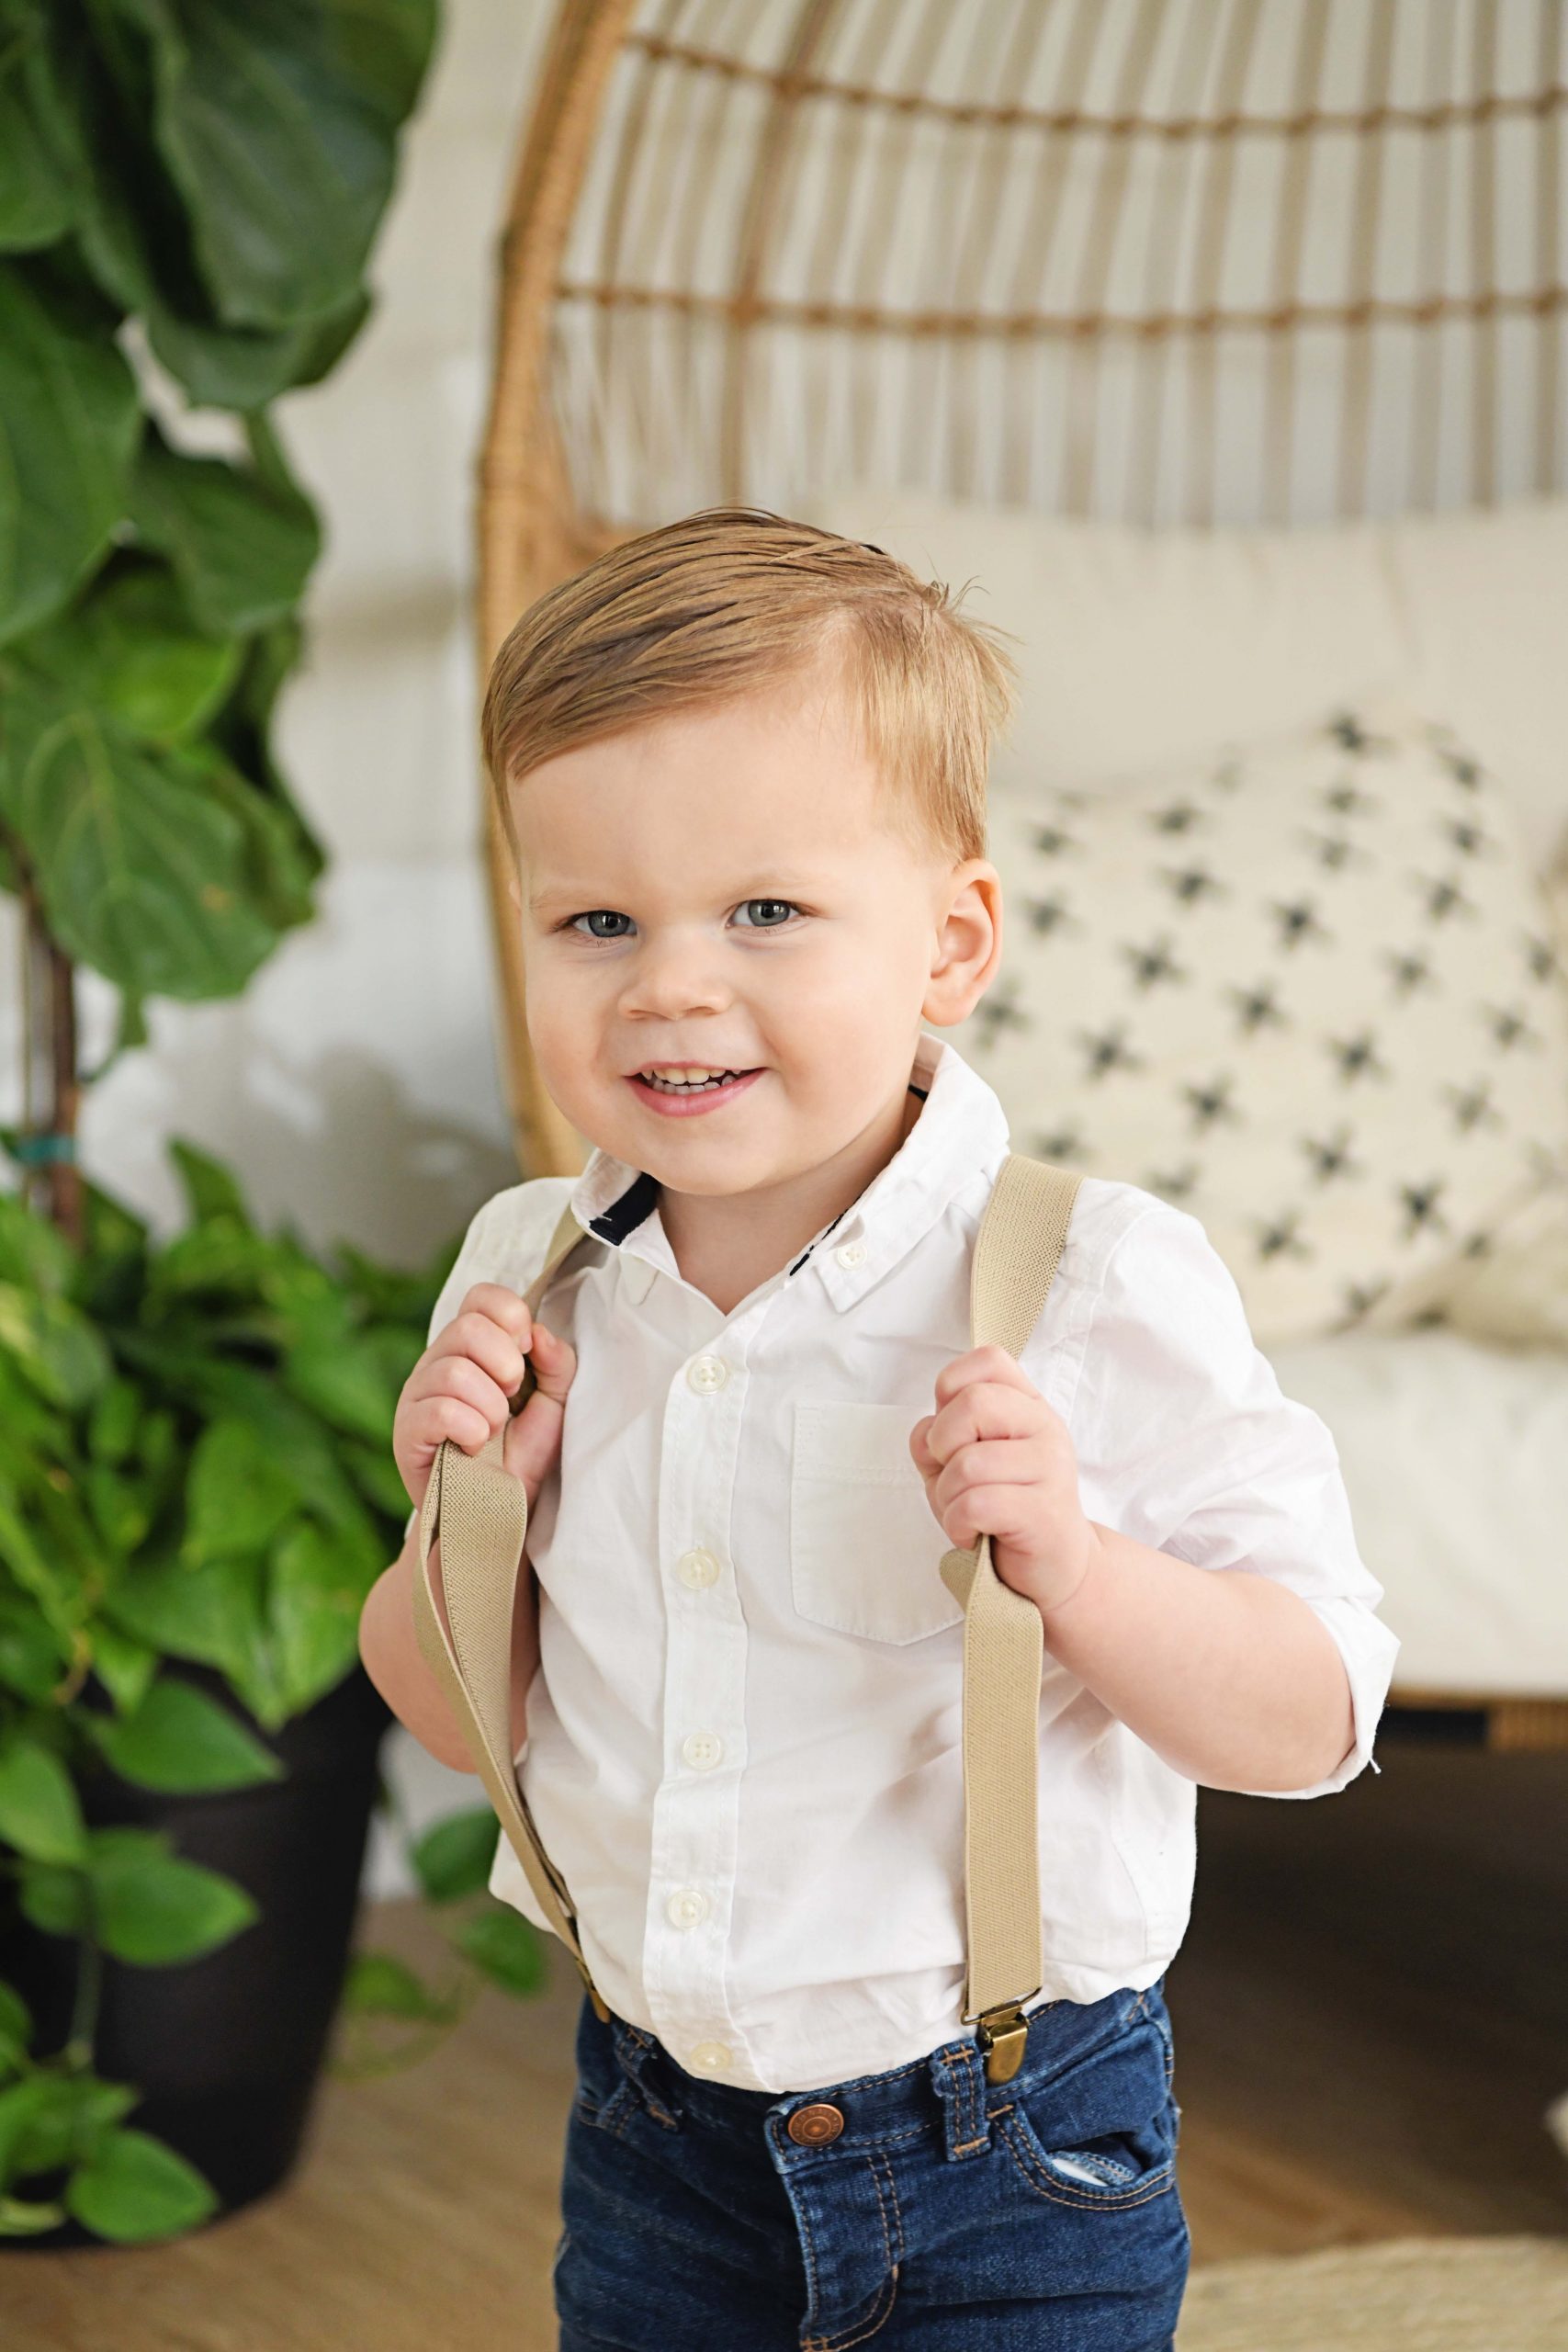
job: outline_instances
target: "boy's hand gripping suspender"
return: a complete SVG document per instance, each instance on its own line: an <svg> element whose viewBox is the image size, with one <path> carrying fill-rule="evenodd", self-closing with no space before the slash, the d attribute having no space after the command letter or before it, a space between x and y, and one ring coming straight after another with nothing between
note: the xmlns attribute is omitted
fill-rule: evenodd
<svg viewBox="0 0 1568 2352"><path fill-rule="evenodd" d="M975 2024L990 2081L1006 2082L1021 2064L1026 2031L1023 2007L1043 1984L1036 1811L1038 1711L1043 1642L1039 1610L998 1579L986 1536L973 1551L949 1550L939 1565L944 1581L964 1608L963 1697L967 1968L964 2021ZM444 1690L482 1782L544 1916L570 1952L600 2018L608 2016L582 1954L568 1886L545 1853L518 1783L511 1746L511 1626L528 1516L523 1483L502 1468L503 1426L472 1456L448 1440L441 1445L423 1504L412 1611L421 1649ZM998 1343L1016 1357L1035 1327L1058 1264L1080 1178L1076 1173L1013 1153L1005 1159L977 1234L970 1283L972 1344ZM536 1315L549 1282L585 1232L567 1207L557 1223L541 1272L525 1295ZM449 1638L440 1621L430 1577L430 1548L438 1535ZM536 1383L531 1355L511 1409L520 1410Z"/></svg>

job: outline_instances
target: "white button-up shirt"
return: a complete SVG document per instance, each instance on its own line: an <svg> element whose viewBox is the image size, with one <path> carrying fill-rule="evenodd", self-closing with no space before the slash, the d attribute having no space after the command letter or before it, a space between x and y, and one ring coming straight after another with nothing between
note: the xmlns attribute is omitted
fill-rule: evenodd
<svg viewBox="0 0 1568 2352"><path fill-rule="evenodd" d="M979 1221L1010 1141L998 1097L947 1041L922 1032L910 1080L927 1098L908 1138L850 1208L728 1314L682 1276L662 1227L655 1179L597 1148L580 1177L536 1178L500 1192L477 1213L433 1313L433 1337L478 1280L527 1289L566 1200L591 1232L547 1289L540 1317L577 1350L558 1462L530 1515L528 1547L540 1586L540 1668L531 1690L519 1776L545 1846L570 1889L587 1963L611 2008L660 2039L683 2066L751 2088L794 2092L907 2064L961 2033L964 1962L960 1612L937 1569L947 1545L908 1445L943 1365L970 1348L969 1268ZM1131 1182L1084 1177L1046 1308L1018 1360L1069 1430L1088 1517L1203 1568L1260 1572L1297 1591L1330 1630L1348 1669L1357 1733L1351 1753L1302 1798L1340 1790L1368 1761L1399 1643L1374 1613L1382 1591L1359 1558L1332 1436L1314 1410L1286 1396L1250 1333L1235 1283L1196 1218ZM1038 1815L1046 1997L1089 2001L1159 1978L1185 1933L1195 1873L1195 1783L1165 1762L1046 1651L1040 1710ZM509 1842L501 1838L490 1885L544 1925Z"/></svg>

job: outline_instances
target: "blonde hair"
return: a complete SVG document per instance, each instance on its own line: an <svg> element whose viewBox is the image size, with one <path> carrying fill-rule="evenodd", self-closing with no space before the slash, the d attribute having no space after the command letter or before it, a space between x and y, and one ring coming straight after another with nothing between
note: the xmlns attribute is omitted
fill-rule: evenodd
<svg viewBox="0 0 1568 2352"><path fill-rule="evenodd" d="M767 690L830 659L848 690L861 741L919 841L959 860L985 855L987 775L991 739L1011 717L1016 666L992 638L1008 635L959 612L944 583L922 582L907 565L875 547L757 507L720 506L703 510L618 544L533 603L516 622L492 663L480 721L484 755L514 860L518 855L508 788L552 755L646 721Z"/></svg>

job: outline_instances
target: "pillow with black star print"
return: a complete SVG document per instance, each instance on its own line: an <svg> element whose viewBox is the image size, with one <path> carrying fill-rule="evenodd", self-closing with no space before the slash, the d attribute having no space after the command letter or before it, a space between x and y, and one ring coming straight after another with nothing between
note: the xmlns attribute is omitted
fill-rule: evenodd
<svg viewBox="0 0 1568 2352"><path fill-rule="evenodd" d="M998 1092L1018 1149L1096 1175L1134 1182L1196 1216L1233 1272L1260 1345L1358 1329L1391 1330L1445 1321L1481 1336L1526 1340L1568 1337L1568 1297L1528 1310L1507 1261L1568 1224L1568 991L1545 899L1517 841L1504 791L1476 755L1441 725L1386 705L1338 713L1302 734L1090 792L1007 789L991 801L988 850L1006 893L1002 963L989 991L952 1041ZM1488 1306L1488 1259L1499 1267L1498 1304ZM1533 1261L1568 1267L1568 1245Z"/></svg>

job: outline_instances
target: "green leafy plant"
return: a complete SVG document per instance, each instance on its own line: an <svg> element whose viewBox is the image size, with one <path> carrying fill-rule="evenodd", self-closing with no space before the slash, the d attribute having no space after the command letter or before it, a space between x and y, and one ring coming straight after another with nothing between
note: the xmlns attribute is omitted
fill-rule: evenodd
<svg viewBox="0 0 1568 2352"><path fill-rule="evenodd" d="M96 2072L93 2045L105 1962L158 1968L215 1951L255 1920L255 1902L234 1880L179 1855L167 1835L94 1820L105 1779L179 1795L258 1786L282 1770L265 1738L355 1668L358 1611L369 1585L400 1544L408 1504L390 1455L391 1416L457 1238L413 1275L384 1268L346 1245L323 1258L290 1229L263 1234L230 1173L186 1141L171 1146L189 1220L164 1241L76 1165L80 1091L147 1036L147 1001L232 997L313 906L325 854L272 757L270 719L304 646L299 605L321 540L313 504L291 473L270 404L332 368L369 313L364 271L433 44L436 0L0 0L0 885L20 899L24 931L23 1120L0 1133L17 1181L0 1195L0 1911L76 1947L74 2013L63 2048L42 2053L23 1996L0 1967L0 2238L45 2232L68 2213L100 2237L131 2243L188 2229L214 2210L214 2190L177 2152L130 2122L141 2094ZM480 1815L465 1813L408 1845L467 1973L454 1994L431 1991L388 1955L361 1955L348 1988L354 2020L451 2021L481 1980L528 1990L540 1962L527 1924L482 1892ZM85 965L117 993L118 1034L97 1069L79 1068L75 984ZM236 1703L227 1706L180 1668L216 1677Z"/></svg>
<svg viewBox="0 0 1568 2352"><path fill-rule="evenodd" d="M256 1917L253 1899L229 1877L179 1858L163 1835L89 1824L91 1789L104 1769L143 1789L201 1794L275 1779L281 1767L241 1717L167 1669L171 1660L215 1669L259 1725L272 1732L330 1691L356 1663L358 1616L370 1586L400 1544L409 1504L390 1453L392 1416L459 1237L413 1273L379 1266L346 1245L323 1263L291 1229L263 1234L229 1172L186 1140L171 1145L191 1221L167 1242L96 1186L87 1185L87 1246L80 1251L19 1200L0 1193L0 1882L31 1926L80 1946L77 2010L65 2049L39 2058L21 1996L0 1976L0 2236L50 2228L68 2211L102 2235L130 2239L190 2226L212 2210L211 2190L176 2153L121 2121L138 2094L93 2072L93 2023L102 1958L158 1966L211 1952ZM345 1992L344 2075L407 2064L463 2016L483 1983L522 1995L537 1988L543 1963L534 1929L485 1889L498 1829L489 1806L464 1810L406 1842L417 1884L454 1927L457 1981L436 1991L389 1953L358 1953ZM60 2199L28 2198L28 2181L70 2165Z"/></svg>

